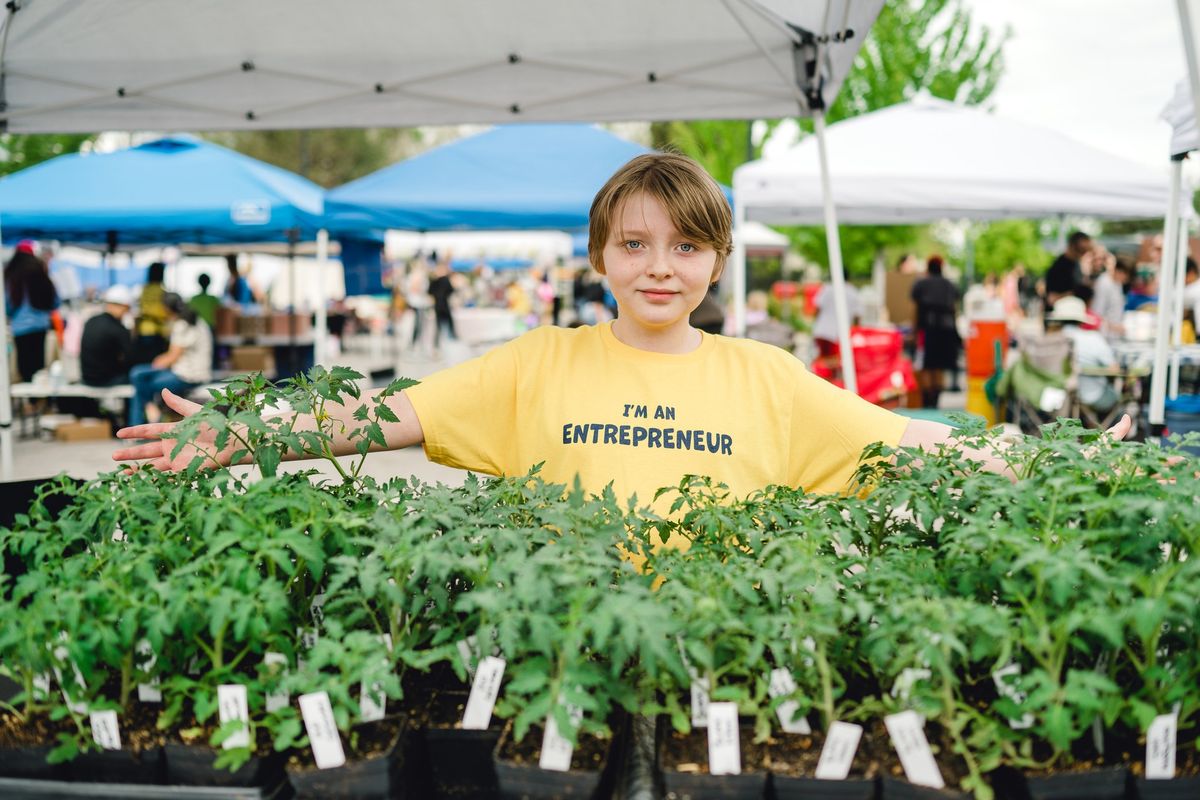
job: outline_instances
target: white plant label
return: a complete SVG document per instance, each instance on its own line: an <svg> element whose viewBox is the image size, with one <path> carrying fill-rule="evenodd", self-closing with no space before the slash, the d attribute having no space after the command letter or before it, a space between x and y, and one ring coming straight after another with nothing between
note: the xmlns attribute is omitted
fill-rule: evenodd
<svg viewBox="0 0 1200 800"><path fill-rule="evenodd" d="M139 683L137 689L139 701L147 703L162 703L162 696L159 679L155 678L149 683ZM139 661L138 667L147 672L151 671L156 663L156 655L153 651L148 640L142 639L137 643L136 651Z"/></svg>
<svg viewBox="0 0 1200 800"><path fill-rule="evenodd" d="M121 742L117 712L112 710L91 712L90 717L90 723L94 742L105 750L121 750Z"/></svg>
<svg viewBox="0 0 1200 800"><path fill-rule="evenodd" d="M924 719L913 710L885 716L885 725L909 781L917 785L941 789L945 784L923 731Z"/></svg>
<svg viewBox="0 0 1200 800"><path fill-rule="evenodd" d="M1021 671L1020 665L1014 663L994 672L993 678L998 694L1011 700L1019 707L1026 702L1027 697L1026 693L1016 688L1014 684ZM1009 719L1009 725L1015 730L1028 729L1034 725L1035 719L1032 714L1026 713L1019 719Z"/></svg>
<svg viewBox="0 0 1200 800"><path fill-rule="evenodd" d="M317 630L312 628L297 628L297 635L300 641L301 647L305 651L313 649L319 641L319 634ZM305 667L306 661L297 655L297 662L298 666L302 671Z"/></svg>
<svg viewBox="0 0 1200 800"><path fill-rule="evenodd" d="M505 660L494 656L487 656L481 662L476 672L465 709L462 724L463 730L485 730L489 727L493 711L499 692L506 664Z"/></svg>
<svg viewBox="0 0 1200 800"><path fill-rule="evenodd" d="M812 731L810 726L804 717L796 717L795 713L799 705L796 700L788 700L779 705L777 709L777 715L784 732L791 734L811 735ZM772 669L769 682L769 694L772 699L793 694L797 689L794 679L789 670L782 668Z"/></svg>
<svg viewBox="0 0 1200 800"><path fill-rule="evenodd" d="M310 604L310 610L313 621L318 627L323 624L324 616L323 606L326 600L326 595L323 593L316 594Z"/></svg>
<svg viewBox="0 0 1200 800"><path fill-rule="evenodd" d="M224 749L230 749L250 746L249 718L247 693L246 686L239 684L226 684L218 686L218 704L219 718L222 725L234 721L239 721L243 723L242 729L225 738L222 744Z"/></svg>
<svg viewBox="0 0 1200 800"><path fill-rule="evenodd" d="M815 772L815 778L825 780L845 780L848 776L863 733L862 727L856 724L835 721L829 727Z"/></svg>
<svg viewBox="0 0 1200 800"><path fill-rule="evenodd" d="M1174 779L1176 770L1177 718L1175 713L1156 716L1148 729L1145 762L1145 777L1149 780Z"/></svg>
<svg viewBox="0 0 1200 800"><path fill-rule="evenodd" d="M737 775L741 773L740 743L740 734L738 722L737 704L732 702L709 703L708 710L708 734L709 772L713 775Z"/></svg>
<svg viewBox="0 0 1200 800"><path fill-rule="evenodd" d="M127 540L127 537L119 523L115 525L111 538L111 541L118 542L123 542Z"/></svg>
<svg viewBox="0 0 1200 800"><path fill-rule="evenodd" d="M382 686L378 681L369 685L363 681L360 685L360 705L361 717L364 722L378 721L386 717L386 696ZM391 635L386 633L380 636L381 643L385 645L386 650L390 653L392 646Z"/></svg>
<svg viewBox="0 0 1200 800"><path fill-rule="evenodd" d="M327 692L321 691L300 696L298 700L315 762L319 769L329 769L343 766L346 759Z"/></svg>
<svg viewBox="0 0 1200 800"><path fill-rule="evenodd" d="M895 697L903 703L908 703L914 685L919 681L928 680L932 677L932 673L929 669L911 668L905 668L897 678L891 691L891 696Z"/></svg>
<svg viewBox="0 0 1200 800"><path fill-rule="evenodd" d="M290 696L287 691L282 689L265 695L265 708L268 714L290 705ZM283 653L271 651L264 654L264 664L273 670L277 665L281 674L286 671L287 663L287 658Z"/></svg>
<svg viewBox="0 0 1200 800"><path fill-rule="evenodd" d="M571 759L573 754L573 746L559 731L555 716L552 711L547 717L539 761L539 768L546 770L565 772L570 770ZM582 718L582 709L571 705L568 709L568 714L577 727Z"/></svg>
<svg viewBox="0 0 1200 800"><path fill-rule="evenodd" d="M698 676L693 678L690 686L692 726L698 728L708 727L710 701L709 692L710 688L708 678Z"/></svg>
<svg viewBox="0 0 1200 800"><path fill-rule="evenodd" d="M35 699L44 700L48 699L51 691L51 680L52 678L50 673L39 673L33 677L33 692Z"/></svg>

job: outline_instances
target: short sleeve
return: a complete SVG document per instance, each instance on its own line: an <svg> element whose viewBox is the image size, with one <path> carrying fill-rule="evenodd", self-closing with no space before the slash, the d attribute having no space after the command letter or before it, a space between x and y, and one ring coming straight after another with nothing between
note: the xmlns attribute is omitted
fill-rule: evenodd
<svg viewBox="0 0 1200 800"><path fill-rule="evenodd" d="M889 446L897 446L908 424L908 419L867 402L860 397L817 377L798 365L791 425L791 447L789 473L794 485L811 492L830 493L846 492L866 446L880 441Z"/></svg>
<svg viewBox="0 0 1200 800"><path fill-rule="evenodd" d="M182 320L176 320L172 326L170 336L170 345L173 347L179 347L185 350L192 348L196 344L199 332L194 326L189 325Z"/></svg>
<svg viewBox="0 0 1200 800"><path fill-rule="evenodd" d="M413 406L424 433L424 448L429 459L439 464L495 475L508 473L516 448L516 391L518 372L517 342L510 342L479 357L433 374L405 392Z"/></svg>

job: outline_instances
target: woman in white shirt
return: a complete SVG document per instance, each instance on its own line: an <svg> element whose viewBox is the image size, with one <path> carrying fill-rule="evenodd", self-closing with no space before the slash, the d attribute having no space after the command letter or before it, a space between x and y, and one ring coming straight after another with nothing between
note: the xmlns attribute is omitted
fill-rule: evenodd
<svg viewBox="0 0 1200 800"><path fill-rule="evenodd" d="M167 324L170 333L168 349L150 363L133 367L130 372L130 381L135 391L129 415L129 425L142 424L147 421L147 406L161 396L162 389L168 389L177 394L185 395L196 386L211 381L212 337L209 328L183 300L177 293L165 293L161 299L168 315Z"/></svg>

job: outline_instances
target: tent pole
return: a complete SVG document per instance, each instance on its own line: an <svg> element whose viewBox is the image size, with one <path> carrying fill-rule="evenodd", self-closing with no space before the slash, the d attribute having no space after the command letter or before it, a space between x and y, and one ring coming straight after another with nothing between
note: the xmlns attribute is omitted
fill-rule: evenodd
<svg viewBox="0 0 1200 800"><path fill-rule="evenodd" d="M1185 58L1189 79L1189 84L1193 105L1193 113L1196 118L1197 129L1200 129L1200 54L1198 54L1192 16L1192 5L1195 0L1177 0L1176 4L1185 53Z"/></svg>
<svg viewBox="0 0 1200 800"><path fill-rule="evenodd" d="M1173 292L1169 306L1171 333L1170 339L1173 349L1169 374L1169 383L1167 396L1174 400L1179 394L1180 353L1178 348L1182 346L1183 290L1186 271L1186 263L1189 253L1189 214L1181 213L1178 223L1179 234L1176 253L1174 277L1172 283Z"/></svg>
<svg viewBox="0 0 1200 800"><path fill-rule="evenodd" d="M735 189L734 196L734 227L733 238L734 250L732 256L732 295L734 323L734 336L744 337L746 332L746 249L743 241L746 218L745 205L739 201Z"/></svg>
<svg viewBox="0 0 1200 800"><path fill-rule="evenodd" d="M322 228L317 234L317 259L318 285L315 320L314 358L316 365L325 365L328 356L327 351L328 338L327 333L327 296L326 273L328 261L328 231Z"/></svg>
<svg viewBox="0 0 1200 800"><path fill-rule="evenodd" d="M853 393L858 394L854 357L852 352L841 247L829 169L826 143L824 111L818 111L813 117L818 145L819 159L830 274L832 281L838 329L838 337L844 387Z"/></svg>
<svg viewBox="0 0 1200 800"><path fill-rule="evenodd" d="M0 480L8 481L13 479L12 406L11 388L9 383L10 369L7 330L8 325L7 312L7 296L4 302L0 302L0 350Z"/></svg>
<svg viewBox="0 0 1200 800"><path fill-rule="evenodd" d="M1182 187L1182 159L1172 159L1171 168L1170 200L1164 227L1162 260L1159 271L1160 283L1153 366L1151 378L1149 418L1152 434L1160 437L1164 419L1167 357L1170 335L1170 301L1172 297L1175 259L1178 246L1178 228L1180 217L1180 203Z"/></svg>

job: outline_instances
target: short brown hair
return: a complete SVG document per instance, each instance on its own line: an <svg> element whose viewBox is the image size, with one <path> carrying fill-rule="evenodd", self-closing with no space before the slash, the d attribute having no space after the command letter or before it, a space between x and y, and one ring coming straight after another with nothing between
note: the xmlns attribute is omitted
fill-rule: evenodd
<svg viewBox="0 0 1200 800"><path fill-rule="evenodd" d="M646 193L661 203L674 225L683 235L697 244L712 248L717 255L711 282L715 283L722 273L727 257L732 251L732 228L731 209L724 193L716 182L695 160L679 154L655 152L635 157L618 170L597 193L590 210L588 252L590 262L597 272L604 275L603 251L619 209L627 199L640 192Z"/></svg>

